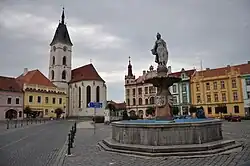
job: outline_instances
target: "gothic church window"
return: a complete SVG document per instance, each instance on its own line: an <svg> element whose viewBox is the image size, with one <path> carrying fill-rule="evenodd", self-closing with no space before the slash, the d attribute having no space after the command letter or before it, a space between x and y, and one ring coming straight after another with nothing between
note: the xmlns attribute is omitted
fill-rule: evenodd
<svg viewBox="0 0 250 166"><path fill-rule="evenodd" d="M53 55L52 60L52 65L55 65L55 57Z"/></svg>
<svg viewBox="0 0 250 166"><path fill-rule="evenodd" d="M66 57L64 55L63 59L62 63L64 64L62 65L66 65Z"/></svg>
<svg viewBox="0 0 250 166"><path fill-rule="evenodd" d="M66 77L66 72L65 69L62 73L62 79L64 79L65 81Z"/></svg>
<svg viewBox="0 0 250 166"><path fill-rule="evenodd" d="M91 101L91 88L92 87L88 86L86 88L86 97L87 95L86 100L86 107L88 107L88 105Z"/></svg>
<svg viewBox="0 0 250 166"><path fill-rule="evenodd" d="M78 91L79 98L78 96L79 102L79 106L77 107L81 108L81 87L79 87L79 93Z"/></svg>
<svg viewBox="0 0 250 166"><path fill-rule="evenodd" d="M51 73L51 78L53 81L54 77L54 70L52 70Z"/></svg>
<svg viewBox="0 0 250 166"><path fill-rule="evenodd" d="M96 102L100 102L100 87L98 85L96 88Z"/></svg>

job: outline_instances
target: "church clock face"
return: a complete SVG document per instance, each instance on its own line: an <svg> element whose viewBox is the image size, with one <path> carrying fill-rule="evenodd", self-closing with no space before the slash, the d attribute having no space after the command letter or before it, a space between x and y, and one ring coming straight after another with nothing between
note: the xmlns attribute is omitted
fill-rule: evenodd
<svg viewBox="0 0 250 166"><path fill-rule="evenodd" d="M63 48L64 51L67 51L67 47L65 45Z"/></svg>
<svg viewBox="0 0 250 166"><path fill-rule="evenodd" d="M54 45L53 47L53 51L56 51L56 47Z"/></svg>

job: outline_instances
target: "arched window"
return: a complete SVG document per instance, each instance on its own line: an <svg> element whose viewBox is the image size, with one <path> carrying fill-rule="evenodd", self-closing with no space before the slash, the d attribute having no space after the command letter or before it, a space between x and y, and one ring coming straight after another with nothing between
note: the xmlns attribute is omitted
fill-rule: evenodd
<svg viewBox="0 0 250 166"><path fill-rule="evenodd" d="M55 65L55 57L53 55L52 60L52 65Z"/></svg>
<svg viewBox="0 0 250 166"><path fill-rule="evenodd" d="M150 100L150 104L154 104L154 97L151 97Z"/></svg>
<svg viewBox="0 0 250 166"><path fill-rule="evenodd" d="M98 85L96 88L96 102L100 102L100 87Z"/></svg>
<svg viewBox="0 0 250 166"><path fill-rule="evenodd" d="M81 108L81 87L79 87L78 90L78 95L79 103L78 107Z"/></svg>
<svg viewBox="0 0 250 166"><path fill-rule="evenodd" d="M62 79L64 79L65 81L66 77L66 72L65 69L62 73Z"/></svg>
<svg viewBox="0 0 250 166"><path fill-rule="evenodd" d="M139 105L142 105L142 98L139 98Z"/></svg>
<svg viewBox="0 0 250 166"><path fill-rule="evenodd" d="M127 106L130 106L130 99L127 99Z"/></svg>
<svg viewBox="0 0 250 166"><path fill-rule="evenodd" d="M87 103L86 101L86 107L88 107L88 105L91 101L91 88L92 87L88 86L86 88L86 97L87 95L86 99Z"/></svg>
<svg viewBox="0 0 250 166"><path fill-rule="evenodd" d="M136 105L136 100L137 99L133 98L133 105Z"/></svg>
<svg viewBox="0 0 250 166"><path fill-rule="evenodd" d="M62 65L66 65L66 56L64 56L63 59L62 63L64 64Z"/></svg>
<svg viewBox="0 0 250 166"><path fill-rule="evenodd" d="M53 81L54 77L54 70L52 70L51 73L51 78Z"/></svg>
<svg viewBox="0 0 250 166"><path fill-rule="evenodd" d="M148 99L145 99L145 105L148 105Z"/></svg>

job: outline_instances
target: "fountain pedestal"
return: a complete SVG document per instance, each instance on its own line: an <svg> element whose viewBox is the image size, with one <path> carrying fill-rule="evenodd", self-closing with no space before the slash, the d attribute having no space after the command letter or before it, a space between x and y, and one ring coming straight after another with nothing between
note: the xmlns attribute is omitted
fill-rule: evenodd
<svg viewBox="0 0 250 166"><path fill-rule="evenodd" d="M155 98L156 112L156 119L159 120L173 120L172 105L172 96L169 90L169 87L178 82L182 79L174 77L169 77L168 75L167 68L165 67L158 68L157 71L157 76L150 78L146 79L145 82L145 83L149 83L153 84L153 86L157 87L157 93Z"/></svg>

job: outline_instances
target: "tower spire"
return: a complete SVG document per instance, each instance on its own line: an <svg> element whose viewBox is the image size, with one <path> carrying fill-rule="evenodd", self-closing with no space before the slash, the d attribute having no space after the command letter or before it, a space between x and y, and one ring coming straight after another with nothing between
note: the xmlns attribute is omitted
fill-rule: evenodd
<svg viewBox="0 0 250 166"><path fill-rule="evenodd" d="M64 12L64 6L63 9L61 19L61 23L64 24L65 15Z"/></svg>
<svg viewBox="0 0 250 166"><path fill-rule="evenodd" d="M132 68L131 61L130 57L131 58L129 55L129 59L128 70L128 76L133 76Z"/></svg>

